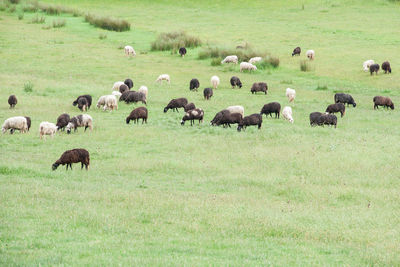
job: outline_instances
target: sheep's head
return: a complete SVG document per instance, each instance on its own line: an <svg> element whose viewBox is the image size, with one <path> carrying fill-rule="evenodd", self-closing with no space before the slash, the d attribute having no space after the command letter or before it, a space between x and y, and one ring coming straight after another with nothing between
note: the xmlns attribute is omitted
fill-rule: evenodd
<svg viewBox="0 0 400 267"><path fill-rule="evenodd" d="M356 103L354 101L352 105L354 106L352 107L356 107Z"/></svg>
<svg viewBox="0 0 400 267"><path fill-rule="evenodd" d="M182 119L181 122L182 127L185 123L185 120Z"/></svg>
<svg viewBox="0 0 400 267"><path fill-rule="evenodd" d="M164 109L164 113L165 113L169 110L168 109L166 106Z"/></svg>
<svg viewBox="0 0 400 267"><path fill-rule="evenodd" d="M394 108L394 106L393 102L390 106L390 107L393 111Z"/></svg>
<svg viewBox="0 0 400 267"><path fill-rule="evenodd" d="M57 169L59 165L58 163L54 163L52 166L52 169L53 171Z"/></svg>
<svg viewBox="0 0 400 267"><path fill-rule="evenodd" d="M70 134L72 129L73 127L74 129L74 126L70 121L66 127L67 134Z"/></svg>
<svg viewBox="0 0 400 267"><path fill-rule="evenodd" d="M126 124L129 124L130 120L130 118L128 116L126 119Z"/></svg>

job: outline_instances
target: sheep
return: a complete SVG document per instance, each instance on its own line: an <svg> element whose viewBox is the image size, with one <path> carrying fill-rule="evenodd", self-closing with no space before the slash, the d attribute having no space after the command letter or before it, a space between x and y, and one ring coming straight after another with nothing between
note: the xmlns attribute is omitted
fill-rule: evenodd
<svg viewBox="0 0 400 267"><path fill-rule="evenodd" d="M223 113L226 112L231 113L227 110L225 109L223 110L218 112L210 122L210 125L214 126L215 124L216 126L217 121L219 121L222 117Z"/></svg>
<svg viewBox="0 0 400 267"><path fill-rule="evenodd" d="M240 88L242 88L242 83L238 77L234 76L232 76L230 80L230 84L232 85L232 89L236 86Z"/></svg>
<svg viewBox="0 0 400 267"><path fill-rule="evenodd" d="M86 111L88 108L88 102L86 98L82 97L78 99L78 106L79 110L84 111Z"/></svg>
<svg viewBox="0 0 400 267"><path fill-rule="evenodd" d="M187 112L191 110L196 108L195 104L194 103L190 103L184 106L184 111Z"/></svg>
<svg viewBox="0 0 400 267"><path fill-rule="evenodd" d="M239 105L235 105L237 106L230 106L225 109L227 110L231 113L238 113L242 115L243 118L244 116L244 107Z"/></svg>
<svg viewBox="0 0 400 267"><path fill-rule="evenodd" d="M85 105L85 101L83 100L81 100L81 106L79 107L79 99L84 98L85 98L87 102L86 105L86 109L90 109L90 107L92 103L92 99L91 95L80 95L82 96L78 96L76 100L73 102L73 106L74 106L78 105L78 108L82 110L83 108L84 103Z"/></svg>
<svg viewBox="0 0 400 267"><path fill-rule="evenodd" d="M132 46L128 46L128 45L124 47L125 55L130 56L128 55L136 56L136 53Z"/></svg>
<svg viewBox="0 0 400 267"><path fill-rule="evenodd" d="M120 86L124 84L124 82L120 81L116 82L115 82L112 88L113 92L115 89L115 91L119 91Z"/></svg>
<svg viewBox="0 0 400 267"><path fill-rule="evenodd" d="M258 129L260 129L262 125L262 116L259 114L256 113L251 115L243 118L238 125L237 131L241 132L241 128L245 130L247 126L256 125L258 125Z"/></svg>
<svg viewBox="0 0 400 267"><path fill-rule="evenodd" d="M179 47L179 54L182 56L180 57L184 57L186 55L187 51L185 47L181 47L180 49Z"/></svg>
<svg viewBox="0 0 400 267"><path fill-rule="evenodd" d="M127 99L128 95L136 91L128 91L130 90L123 92L120 97L119 100L120 101L125 101Z"/></svg>
<svg viewBox="0 0 400 267"><path fill-rule="evenodd" d="M292 108L288 106L287 106L283 108L282 113L283 118L287 120L291 123L295 122L294 121L294 120L292 116Z"/></svg>
<svg viewBox="0 0 400 267"><path fill-rule="evenodd" d="M270 102L272 103L265 104L261 110L260 113L260 115L265 114L266 116L270 115L272 118L272 113L276 114L275 115L275 118L279 118L280 114L281 106L278 102Z"/></svg>
<svg viewBox="0 0 400 267"><path fill-rule="evenodd" d="M295 55L299 55L300 57L301 52L301 48L300 47L296 47L293 51L292 53L292 57Z"/></svg>
<svg viewBox="0 0 400 267"><path fill-rule="evenodd" d="M254 64L261 61L262 59L262 57L254 57L252 58L248 61L250 64Z"/></svg>
<svg viewBox="0 0 400 267"><path fill-rule="evenodd" d="M372 64L371 66L370 64L369 71L370 69L370 73L372 76L375 71L376 75L377 75L380 68L379 64Z"/></svg>
<svg viewBox="0 0 400 267"><path fill-rule="evenodd" d="M387 74L387 72L391 73L391 67L389 62L388 61L384 61L386 62L383 62L381 66L383 68L381 69L385 71L385 74Z"/></svg>
<svg viewBox="0 0 400 267"><path fill-rule="evenodd" d="M122 84L121 86L120 84L119 91L121 94L125 92L130 90L128 86L126 84Z"/></svg>
<svg viewBox="0 0 400 267"><path fill-rule="evenodd" d="M49 135L53 138L55 133L57 132L58 127L53 123L52 123L45 121L46 122L41 122L39 126L39 131L40 139L42 139L44 135Z"/></svg>
<svg viewBox="0 0 400 267"><path fill-rule="evenodd" d="M148 88L146 86L142 85L139 89L138 91L139 93L143 93L145 96L146 101L147 101L148 93Z"/></svg>
<svg viewBox="0 0 400 267"><path fill-rule="evenodd" d="M374 60L368 60L364 62L363 65L363 69L366 73L368 71L371 65L375 63Z"/></svg>
<svg viewBox="0 0 400 267"><path fill-rule="evenodd" d="M116 96L112 95L106 95L104 99L104 106L103 110L105 111L107 109L111 110L111 111L115 109L118 110L118 104Z"/></svg>
<svg viewBox="0 0 400 267"><path fill-rule="evenodd" d="M336 129L337 125L337 117L333 114L321 114L318 118L318 125L333 125Z"/></svg>
<svg viewBox="0 0 400 267"><path fill-rule="evenodd" d="M201 108L196 108L191 110L190 110L186 112L181 121L181 123L182 127L185 123L185 121L190 120L191 124L191 127L194 123L194 120L198 120L200 125L201 122L203 122L204 112Z"/></svg>
<svg viewBox="0 0 400 267"><path fill-rule="evenodd" d="M347 104L348 107L350 103L354 107L356 107L356 103L353 98L350 94L338 93L337 92L334 96L334 102L336 103L340 103Z"/></svg>
<svg viewBox="0 0 400 267"><path fill-rule="evenodd" d="M213 96L213 92L212 88L205 88L203 91L203 93L204 99L208 100Z"/></svg>
<svg viewBox="0 0 400 267"><path fill-rule="evenodd" d="M313 50L310 50L306 51L306 54L307 58L311 59L309 60L314 60L315 56L315 51Z"/></svg>
<svg viewBox="0 0 400 267"><path fill-rule="evenodd" d="M8 104L10 105L10 109L15 107L17 103L17 99L15 95L10 95L8 99Z"/></svg>
<svg viewBox="0 0 400 267"><path fill-rule="evenodd" d="M252 94L259 92L265 92L263 93L267 94L268 87L266 83L262 82L255 82L257 83L253 83L253 84L250 91L251 91Z"/></svg>
<svg viewBox="0 0 400 267"><path fill-rule="evenodd" d="M229 55L231 56L226 56L224 60L221 61L221 64L228 63L233 63L237 64L238 62L238 57L235 55Z"/></svg>
<svg viewBox="0 0 400 267"><path fill-rule="evenodd" d="M100 107L105 105L105 101L106 95L102 95L104 96L100 96L97 103L96 107L99 108L100 108Z"/></svg>
<svg viewBox="0 0 400 267"><path fill-rule="evenodd" d="M56 126L57 126L57 130L59 130L61 129L63 132L65 128L68 124L70 120L70 118L69 114L65 113L61 114L57 119Z"/></svg>
<svg viewBox="0 0 400 267"><path fill-rule="evenodd" d="M341 113L341 117L343 117L345 114L345 105L342 103L334 103L336 104L332 104L327 107L325 112L329 113L330 114L339 112Z"/></svg>
<svg viewBox="0 0 400 267"><path fill-rule="evenodd" d="M289 102L293 102L295 99L296 95L296 91L294 89L288 88L286 90L286 97L287 97Z"/></svg>
<svg viewBox="0 0 400 267"><path fill-rule="evenodd" d="M320 112L312 112L312 114L311 112L309 116L310 120L310 126L314 126L319 125L319 117L323 114Z"/></svg>
<svg viewBox="0 0 400 267"><path fill-rule="evenodd" d="M254 65L250 63L246 62L241 62L240 65L240 72L243 72L243 70L249 70L251 72L253 69L254 71L257 70L257 67Z"/></svg>
<svg viewBox="0 0 400 267"><path fill-rule="evenodd" d="M188 104L188 100L185 98L179 98L175 99L172 99L164 109L164 113L165 113L169 110L167 109L172 109L174 112L175 110L179 113L178 108L183 108Z"/></svg>
<svg viewBox="0 0 400 267"><path fill-rule="evenodd" d="M135 123L139 121L139 119L142 119L142 125L145 121L147 125L148 111L146 107L139 107L135 109L134 109L126 119L126 123L129 124L130 120L133 120L134 122Z"/></svg>
<svg viewBox="0 0 400 267"><path fill-rule="evenodd" d="M141 102L147 106L146 97L143 93L134 91L130 91L130 92L127 96L125 100L125 103L136 103L140 101Z"/></svg>
<svg viewBox="0 0 400 267"><path fill-rule="evenodd" d="M112 94L113 95L118 99L121 97L122 93L118 91L113 91Z"/></svg>
<svg viewBox="0 0 400 267"><path fill-rule="evenodd" d="M189 87L190 91L195 90L193 91L197 91L198 87L199 89L200 84L198 79L194 78L192 79L191 79Z"/></svg>
<svg viewBox="0 0 400 267"><path fill-rule="evenodd" d="M220 83L220 80L218 76L212 76L211 79L211 83L214 89L218 89L217 88Z"/></svg>
<svg viewBox="0 0 400 267"><path fill-rule="evenodd" d="M71 149L73 150L68 150L64 152L58 160L52 165L52 169L53 171L57 169L59 165L64 165L66 164L66 170L68 170L68 165L72 171L72 163L81 163L81 169L83 169L84 164L87 171L90 163L90 158L89 153L87 150L83 149Z"/></svg>
<svg viewBox="0 0 400 267"><path fill-rule="evenodd" d="M12 117L5 120L2 126L2 132L3 134L6 132L10 129L10 134L13 134L15 130L19 130L22 133L29 131L31 125L31 121L30 117L16 116L17 117Z"/></svg>
<svg viewBox="0 0 400 267"><path fill-rule="evenodd" d="M393 111L394 107L394 104L390 98L388 97L379 96L375 96L373 99L374 105L374 109L378 109L378 106L383 106L385 109L385 106L388 110L389 106Z"/></svg>
<svg viewBox="0 0 400 267"><path fill-rule="evenodd" d="M82 114L71 118L70 121L66 127L67 133L70 134L72 129L74 129L74 132L78 130L76 129L79 127L85 127L85 132L88 127L92 132L93 124L93 120L91 116L87 114Z"/></svg>
<svg viewBox="0 0 400 267"><path fill-rule="evenodd" d="M238 113L232 113L228 110L224 110L217 114L215 120L212 121L212 125L217 125L215 126L223 125L224 127L228 126L231 127L230 124L239 124L243 119L243 118L242 114Z"/></svg>
<svg viewBox="0 0 400 267"><path fill-rule="evenodd" d="M126 80L125 78L124 84L127 85L129 89L133 88L134 84L132 80L128 78Z"/></svg>
<svg viewBox="0 0 400 267"><path fill-rule="evenodd" d="M157 82L161 84L162 82L162 80L164 80L168 82L169 84L170 82L170 76L167 74L163 74L159 75L159 76L156 81Z"/></svg>

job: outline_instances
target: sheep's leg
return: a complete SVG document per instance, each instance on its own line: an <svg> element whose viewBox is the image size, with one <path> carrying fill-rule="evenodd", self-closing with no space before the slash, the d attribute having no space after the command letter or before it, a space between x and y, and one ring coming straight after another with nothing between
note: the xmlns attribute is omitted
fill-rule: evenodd
<svg viewBox="0 0 400 267"><path fill-rule="evenodd" d="M81 169L83 169L83 165L84 165L82 161L81 163Z"/></svg>
<svg viewBox="0 0 400 267"><path fill-rule="evenodd" d="M88 127L89 126L85 126L84 132L86 132L86 130Z"/></svg>

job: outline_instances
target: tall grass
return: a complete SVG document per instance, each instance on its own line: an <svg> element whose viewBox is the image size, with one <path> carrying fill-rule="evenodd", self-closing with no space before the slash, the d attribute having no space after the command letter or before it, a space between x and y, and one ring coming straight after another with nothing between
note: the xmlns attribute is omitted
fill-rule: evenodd
<svg viewBox="0 0 400 267"><path fill-rule="evenodd" d="M311 70L311 66L308 60L301 60L300 63L300 70L304 72L312 71Z"/></svg>
<svg viewBox="0 0 400 267"><path fill-rule="evenodd" d="M151 43L151 50L154 51L163 51L170 50L175 51L179 49L181 47L191 48L200 46L202 43L200 39L198 37L192 36L183 31L179 31L181 32L175 32L163 33L159 34L159 35L155 41Z"/></svg>
<svg viewBox="0 0 400 267"><path fill-rule="evenodd" d="M53 28L60 28L65 26L66 24L66 20L64 19L59 19L57 20L53 20L52 25Z"/></svg>
<svg viewBox="0 0 400 267"><path fill-rule="evenodd" d="M36 15L36 16L32 18L31 23L37 24L41 24L45 23L46 18L43 16Z"/></svg>
<svg viewBox="0 0 400 267"><path fill-rule="evenodd" d="M225 48L215 47L209 46L202 49L198 54L198 59L217 58L224 58L230 55L234 55L238 56L239 61L247 61L253 57L265 57L269 54L265 51L256 50L247 45L248 46L242 46L234 48ZM279 66L279 59L274 57L270 57L262 64L274 65Z"/></svg>
<svg viewBox="0 0 400 267"><path fill-rule="evenodd" d="M254 64L257 66L257 69L262 69L275 68L279 67L280 61L278 57L271 56L267 56L267 57L260 61Z"/></svg>
<svg viewBox="0 0 400 267"><path fill-rule="evenodd" d="M130 23L124 20L106 17L99 17L89 13L85 15L85 21L94 26L100 28L108 30L113 31L121 32L130 30Z"/></svg>
<svg viewBox="0 0 400 267"><path fill-rule="evenodd" d="M29 80L28 82L24 84L24 91L29 93L30 92L34 91L33 90L34 85Z"/></svg>

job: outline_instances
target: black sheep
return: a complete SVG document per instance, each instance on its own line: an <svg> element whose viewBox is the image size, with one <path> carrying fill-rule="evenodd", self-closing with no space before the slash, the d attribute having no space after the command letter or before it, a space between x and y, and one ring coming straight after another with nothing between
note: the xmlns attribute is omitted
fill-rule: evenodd
<svg viewBox="0 0 400 267"><path fill-rule="evenodd" d="M350 104L354 106L352 107L356 107L356 104L352 96L348 94L340 93L336 93L334 97L334 102L336 103L340 103L347 104L347 107Z"/></svg>
<svg viewBox="0 0 400 267"><path fill-rule="evenodd" d="M92 103L92 99L91 95L80 95L82 96L78 96L77 99L73 102L73 106L76 106L77 105L80 98L85 98L87 101L87 109L90 109L90 107Z"/></svg>
<svg viewBox="0 0 400 267"><path fill-rule="evenodd" d="M373 75L374 71L375 72L377 76L380 67L379 64L371 64L369 70L370 70L370 74Z"/></svg>
<svg viewBox="0 0 400 267"><path fill-rule="evenodd" d="M10 95L8 99L8 104L10 105L10 109L15 107L17 103L17 99L15 95Z"/></svg>
<svg viewBox="0 0 400 267"><path fill-rule="evenodd" d="M262 125L262 116L259 114L256 113L249 116L245 116L241 122L239 124L237 130L240 131L243 129L245 130L247 126L256 125L258 125L258 129L260 129Z"/></svg>
<svg viewBox="0 0 400 267"><path fill-rule="evenodd" d="M83 149L71 149L73 150L68 150L64 152L58 160L52 165L52 170L56 170L59 165L64 165L66 164L66 170L68 170L68 165L72 171L72 163L76 163L80 162L81 164L81 170L85 164L86 171L88 169L90 162L89 152L87 150Z"/></svg>
<svg viewBox="0 0 400 267"><path fill-rule="evenodd" d="M188 112L188 111L196 108L195 104L194 103L190 103L186 105L185 104L184 111L187 112Z"/></svg>
<svg viewBox="0 0 400 267"><path fill-rule="evenodd" d="M377 96L376 95L373 99L374 105L374 109L377 109L379 105L380 106L384 106L383 107L388 109L389 107L393 110L394 109L394 105L392 101L389 97Z"/></svg>
<svg viewBox="0 0 400 267"><path fill-rule="evenodd" d="M123 94L125 92L130 90L128 86L125 84L121 84L119 88L120 93Z"/></svg>
<svg viewBox="0 0 400 267"><path fill-rule="evenodd" d="M275 115L275 118L279 118L280 114L281 106L278 102L270 102L272 103L265 104L261 110L260 113L260 115L265 114L266 116L270 115L272 118L272 113L276 114Z"/></svg>
<svg viewBox="0 0 400 267"><path fill-rule="evenodd" d="M199 89L200 84L198 79L194 78L192 80L191 78L190 85L189 89L191 90L193 90L197 91L198 87Z"/></svg>
<svg viewBox="0 0 400 267"><path fill-rule="evenodd" d="M217 124L215 123L221 119L224 112L229 112L229 111L225 109L223 110L218 112L210 122L210 126L211 125L213 126Z"/></svg>
<svg viewBox="0 0 400 267"><path fill-rule="evenodd" d="M332 114L321 114L318 119L318 125L331 125L335 127L336 129L337 125L337 119L336 115Z"/></svg>
<svg viewBox="0 0 400 267"><path fill-rule="evenodd" d="M124 81L124 84L128 86L129 89L133 88L134 85L132 80L128 78Z"/></svg>
<svg viewBox="0 0 400 267"><path fill-rule="evenodd" d="M242 83L238 77L235 76L231 77L230 82L230 83L233 89L236 86L240 88L242 88Z"/></svg>
<svg viewBox="0 0 400 267"><path fill-rule="evenodd" d="M213 96L213 92L212 88L205 88L203 92L203 95L206 100L208 100Z"/></svg>
<svg viewBox="0 0 400 267"><path fill-rule="evenodd" d="M343 117L345 114L345 105L341 103L334 103L336 104L332 104L327 107L326 112L331 113L329 114L334 113L340 112L341 113L341 117Z"/></svg>
<svg viewBox="0 0 400 267"><path fill-rule="evenodd" d="M390 74L391 72L391 67L389 62L388 61L384 61L386 62L383 62L381 66L382 66L382 70L386 71L385 72L386 75L388 71Z"/></svg>
<svg viewBox="0 0 400 267"><path fill-rule="evenodd" d="M255 84L254 82L251 88L251 93L253 94L257 92L265 92L263 93L267 94L268 87L266 83L262 82L256 82Z"/></svg>
<svg viewBox="0 0 400 267"><path fill-rule="evenodd" d="M198 120L199 121L199 125L203 120L204 115L204 111L200 108L196 108L191 110L190 110L187 112L186 112L181 121L181 123L182 127L185 123L185 121L190 120L191 124L191 127L194 123L194 120Z"/></svg>
<svg viewBox="0 0 400 267"><path fill-rule="evenodd" d="M129 94L126 96L125 103L136 103L140 101L147 106L146 97L143 93L134 91L129 91Z"/></svg>
<svg viewBox="0 0 400 267"><path fill-rule="evenodd" d="M180 49L179 47L179 54L183 57L186 55L187 51L185 47L181 47Z"/></svg>
<svg viewBox="0 0 400 267"><path fill-rule="evenodd" d="M174 111L176 110L178 113L178 108L184 108L188 103L187 99L185 98L179 98L175 99L172 99L164 109L164 113L165 113L169 110L167 109L172 109Z"/></svg>
<svg viewBox="0 0 400 267"><path fill-rule="evenodd" d="M142 125L145 121L147 125L148 111L146 107L139 107L135 109L134 109L126 119L126 123L129 124L130 120L133 120L134 122L135 123L139 121L139 119L142 119Z"/></svg>
<svg viewBox="0 0 400 267"><path fill-rule="evenodd" d="M299 55L300 57L301 52L301 48L299 47L297 47L293 50L292 55L292 56L297 55Z"/></svg>
<svg viewBox="0 0 400 267"><path fill-rule="evenodd" d="M65 128L68 124L70 120L70 118L69 114L65 113L61 114L57 119L56 126L57 126L57 130L59 130L61 129L63 132Z"/></svg>
<svg viewBox="0 0 400 267"><path fill-rule="evenodd" d="M78 108L82 111L86 111L88 108L88 102L86 98L82 97L78 99Z"/></svg>
<svg viewBox="0 0 400 267"><path fill-rule="evenodd" d="M312 114L311 112L309 116L310 120L310 125L313 126L319 125L319 117L323 114L320 112L312 112Z"/></svg>
<svg viewBox="0 0 400 267"><path fill-rule="evenodd" d="M212 125L216 125L217 126L222 125L225 127L229 126L230 127L231 127L230 124L239 124L243 119L242 115L239 113L232 113L227 110L223 110L222 112L221 110L221 115L217 117L219 118L213 122Z"/></svg>

